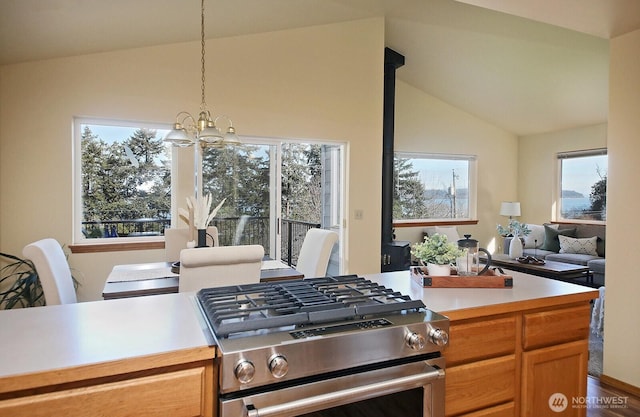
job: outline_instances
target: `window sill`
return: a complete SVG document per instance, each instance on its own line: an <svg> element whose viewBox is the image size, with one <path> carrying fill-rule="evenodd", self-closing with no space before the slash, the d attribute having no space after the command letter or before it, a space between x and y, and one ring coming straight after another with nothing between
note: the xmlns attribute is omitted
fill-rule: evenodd
<svg viewBox="0 0 640 417"><path fill-rule="evenodd" d="M464 225L474 225L478 223L478 220L455 220L440 220L436 221L420 220L403 220L393 221L393 227L399 228L408 227L416 227L439 226Z"/></svg>
<svg viewBox="0 0 640 417"><path fill-rule="evenodd" d="M128 251L141 250L164 249L165 245L164 240L153 240L155 241L141 242L126 242L104 243L86 243L71 245L68 246L72 254L83 253L100 253L105 252Z"/></svg>

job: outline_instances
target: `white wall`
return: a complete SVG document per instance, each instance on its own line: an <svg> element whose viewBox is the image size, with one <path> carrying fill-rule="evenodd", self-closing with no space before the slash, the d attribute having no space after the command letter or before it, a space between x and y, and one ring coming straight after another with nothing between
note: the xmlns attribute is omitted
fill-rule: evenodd
<svg viewBox="0 0 640 417"><path fill-rule="evenodd" d="M381 194L379 181L371 182L371 178L381 178L384 23L381 18L360 21L207 41L207 101L214 111L231 115L240 135L321 139L348 142L347 205L348 211L344 262L349 272L361 274L379 271ZM53 237L63 244L72 244L72 117L79 116L171 123L179 110L197 112L200 104L200 42L192 42L2 66L0 73L0 250L18 255L27 243L45 237ZM79 300L98 300L106 277L114 264L163 260L163 250L71 255L69 260L80 278ZM364 210L363 220L354 220L352 214L355 208Z"/></svg>
<svg viewBox="0 0 640 417"><path fill-rule="evenodd" d="M611 39L610 70L610 98L608 140L608 152L607 231L606 296L604 343L604 365L603 374L640 388L640 332L638 332L640 312L640 279L638 275L638 253L633 241L640 232L640 223L638 219L638 180L640 176L640 120L638 113L640 105L640 30Z"/></svg>
<svg viewBox="0 0 640 417"><path fill-rule="evenodd" d="M519 137L518 175L518 198L521 203L522 215L520 221L536 224L541 224L555 219L553 211L556 201L556 189L558 175L557 168L557 154L561 152L602 148L607 148L607 123L536 135Z"/></svg>
<svg viewBox="0 0 640 417"><path fill-rule="evenodd" d="M466 233L470 234L489 250L498 250L501 243L497 238L496 227L497 223L504 223L505 219L498 214L501 202L515 199L517 195L517 165L518 141L515 135L454 107L399 80L396 85L395 151L411 151L415 152L476 155L478 162L478 224L474 226L457 226L460 234ZM422 239L422 228L396 228L397 239L415 242Z"/></svg>

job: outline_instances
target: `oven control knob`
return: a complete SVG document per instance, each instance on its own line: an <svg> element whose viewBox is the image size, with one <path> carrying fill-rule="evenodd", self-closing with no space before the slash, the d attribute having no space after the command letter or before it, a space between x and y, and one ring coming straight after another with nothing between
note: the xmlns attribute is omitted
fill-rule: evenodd
<svg viewBox="0 0 640 417"><path fill-rule="evenodd" d="M282 378L287 374L288 370L288 363L286 359L283 355L275 354L269 358L268 362L268 366L271 373L275 378Z"/></svg>
<svg viewBox="0 0 640 417"><path fill-rule="evenodd" d="M239 382L244 383L249 383L254 378L255 372L255 368L252 362L245 360L241 360L235 367L234 373Z"/></svg>
<svg viewBox="0 0 640 417"><path fill-rule="evenodd" d="M448 341L448 336L447 332L441 329L430 329L429 333L429 337L431 341L431 342L438 346L442 347L447 345Z"/></svg>
<svg viewBox="0 0 640 417"><path fill-rule="evenodd" d="M409 347L414 350L418 351L423 349L425 345L425 339L423 335L415 332L412 332L407 335L405 340L408 347Z"/></svg>

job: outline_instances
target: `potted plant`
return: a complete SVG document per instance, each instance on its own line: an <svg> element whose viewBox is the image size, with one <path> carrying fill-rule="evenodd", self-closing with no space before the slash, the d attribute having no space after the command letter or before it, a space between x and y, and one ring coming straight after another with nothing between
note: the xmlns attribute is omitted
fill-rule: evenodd
<svg viewBox="0 0 640 417"><path fill-rule="evenodd" d="M526 236L532 232L525 223L520 223L519 221L511 219L508 224L506 228L499 224L497 226L497 230L499 234L503 237L510 237L508 236L517 237L521 237Z"/></svg>
<svg viewBox="0 0 640 417"><path fill-rule="evenodd" d="M26 307L41 306L45 304L42 288L35 268L32 262L10 254L0 253L0 260L3 265L0 269L0 308L5 309L11 309L15 307Z"/></svg>
<svg viewBox="0 0 640 417"><path fill-rule="evenodd" d="M524 241L524 236L527 236L531 231L527 225L516 220L510 219L507 228L505 228L500 225L497 226L497 230L500 235L504 237L513 237L509 243L509 255L513 260L523 255Z"/></svg>
<svg viewBox="0 0 640 417"><path fill-rule="evenodd" d="M46 305L46 301L37 270L31 260L21 258L11 254L0 252L0 309L24 308L29 307L42 306ZM72 276L74 286L77 290L79 283L76 278Z"/></svg>
<svg viewBox="0 0 640 417"><path fill-rule="evenodd" d="M448 242L447 235L435 234L430 237L426 236L423 242L414 244L411 251L412 255L419 260L422 265L426 266L430 276L445 276L451 274L451 265L455 262L457 257L461 256L464 253L458 247L456 243Z"/></svg>

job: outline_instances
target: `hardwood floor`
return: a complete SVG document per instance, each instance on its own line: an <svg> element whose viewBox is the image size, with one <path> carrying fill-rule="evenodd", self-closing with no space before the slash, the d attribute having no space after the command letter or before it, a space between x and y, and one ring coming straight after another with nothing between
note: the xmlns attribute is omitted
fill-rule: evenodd
<svg viewBox="0 0 640 417"><path fill-rule="evenodd" d="M597 402L597 404L590 404L587 406L587 417L633 417L640 416L640 397L625 392L601 382L597 377L588 376L587 400L591 402Z"/></svg>

